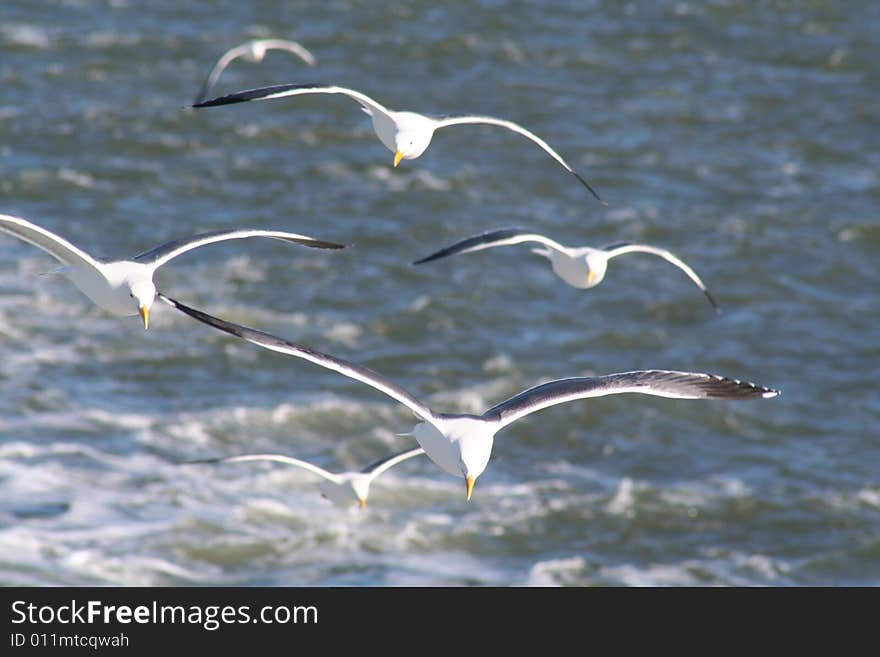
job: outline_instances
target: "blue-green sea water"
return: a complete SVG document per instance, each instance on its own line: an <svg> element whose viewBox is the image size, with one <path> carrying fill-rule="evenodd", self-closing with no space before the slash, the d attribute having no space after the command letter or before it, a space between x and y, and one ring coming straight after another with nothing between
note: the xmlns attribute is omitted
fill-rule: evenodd
<svg viewBox="0 0 880 657"><path fill-rule="evenodd" d="M748 402L683 401L629 394L572 402L527 417L499 434L489 466L467 503L463 484L422 457L400 465L375 481L366 509L339 509L319 496L314 475L275 464L180 466L181 461L259 451L289 454L333 470L350 469L413 444L411 412L370 388L308 363L237 341L157 303L147 333L137 317L114 318L95 306L63 277L40 275L58 266L46 253L0 233L0 583L16 585L880 585L880 39L880 4L873 2L713 0L431 3L66 0L3 0L0 14L0 212L28 218L99 256L132 256L165 241L206 230L241 227L287 230L347 244L342 252L317 251L265 239L227 242L188 253L159 271L160 290L197 308L369 366L409 389L438 411L477 412L546 379L656 368L713 372L780 388L780 398ZM187 108L217 57L235 44L263 36L297 39L317 57L314 68L276 51L257 64L237 60L219 78L216 94L279 83L327 83L357 88L392 108L432 114L485 113L519 122L555 146L609 203L604 207L535 145L500 128L469 126L441 130L423 156L396 167L355 103L341 96L312 96L197 110ZM680 271L652 255L628 255L612 261L605 281L589 291L567 287L527 245L487 250L416 267L408 263L467 235L512 225L529 228L570 246L640 241L668 248L697 270L724 308L719 316Z"/></svg>

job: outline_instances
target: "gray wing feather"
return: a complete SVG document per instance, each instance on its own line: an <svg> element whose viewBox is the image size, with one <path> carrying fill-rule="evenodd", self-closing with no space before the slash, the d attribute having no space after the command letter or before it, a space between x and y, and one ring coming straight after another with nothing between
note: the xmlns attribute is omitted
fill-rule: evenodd
<svg viewBox="0 0 880 657"><path fill-rule="evenodd" d="M355 364L282 339L267 333L232 323L215 317L185 305L160 293L156 295L165 302L196 319L220 330L270 350L301 358L366 384L377 389L406 406L415 414L426 422L433 423L435 418L431 410L405 390L369 369Z"/></svg>
<svg viewBox="0 0 880 657"><path fill-rule="evenodd" d="M774 397L779 391L730 378L710 374L660 370L643 370L592 377L562 379L535 386L491 408L482 415L484 419L497 422L504 426L522 417L553 405L584 398L624 393L638 393L670 398L691 399L726 399L737 400Z"/></svg>
<svg viewBox="0 0 880 657"><path fill-rule="evenodd" d="M294 233L275 231L243 229L231 229L206 232L192 236L175 240L161 245L134 257L135 261L158 267L175 257L183 253L201 246L216 242L234 239L241 239L253 237L264 237L282 240L296 243L315 248L338 249L345 247L340 244L316 239Z"/></svg>
<svg viewBox="0 0 880 657"><path fill-rule="evenodd" d="M562 246L550 239L526 229L516 228L509 228L490 231L467 238L412 263L416 265L421 264L460 253L467 253L497 246L512 245L530 241L538 242L557 250L565 250Z"/></svg>

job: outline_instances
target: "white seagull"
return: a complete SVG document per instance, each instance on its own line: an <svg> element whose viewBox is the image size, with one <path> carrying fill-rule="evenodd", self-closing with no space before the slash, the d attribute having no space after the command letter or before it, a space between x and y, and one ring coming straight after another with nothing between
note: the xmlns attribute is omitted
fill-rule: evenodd
<svg viewBox="0 0 880 657"><path fill-rule="evenodd" d="M268 50L283 50L294 54L310 66L315 66L315 57L304 47L295 41L280 39L256 39L244 43L230 49L219 58L207 77L195 101L197 103L203 101L221 74L229 64L237 58L241 58L251 63L261 63Z"/></svg>
<svg viewBox="0 0 880 657"><path fill-rule="evenodd" d="M8 233L45 251L65 265L51 273L63 273L87 296L98 306L116 316L130 316L140 314L145 328L148 328L149 312L157 293L153 279L155 271L170 260L190 250L219 241L257 237L265 237L293 242L316 248L340 249L343 245L288 232L244 229L221 230L203 233L169 242L127 260L108 260L94 257L57 235L22 218L0 214L0 231Z"/></svg>
<svg viewBox="0 0 880 657"><path fill-rule="evenodd" d="M668 250L645 244L618 243L599 248L585 247L566 247L547 237L524 229L513 228L492 231L464 239L412 263L417 265L456 254L473 252L497 246L515 245L526 242L538 242L547 248L534 248L530 250L550 260L553 271L568 284L579 289L587 289L596 286L605 278L609 259L628 253L647 253L659 256L682 270L702 291L716 311L720 312L719 306L703 282L693 269Z"/></svg>
<svg viewBox="0 0 880 657"><path fill-rule="evenodd" d="M355 100L372 119L374 131L380 140L394 155L393 163L395 168L402 159L414 159L419 157L428 147L436 130L454 125L475 124L487 124L502 127L522 135L537 144L570 173L601 202L605 204L583 177L579 174L552 148L538 136L514 122L488 116L471 115L436 118L408 111L392 111L368 96L358 91L346 87L312 84L284 84L242 91L194 104L193 107L199 108L231 104L255 100L266 100L308 94L342 94Z"/></svg>
<svg viewBox="0 0 880 657"><path fill-rule="evenodd" d="M366 505L370 487L374 479L390 468L406 460L424 453L422 448L418 447L383 458L366 466L359 471L349 471L333 473L306 461L278 454L251 454L220 458L189 461L185 464L226 463L256 461L273 461L301 468L322 477L319 487L322 495L338 506L348 506L355 502L363 509Z"/></svg>
<svg viewBox="0 0 880 657"><path fill-rule="evenodd" d="M376 388L410 409L422 421L413 428L412 434L432 461L450 475L464 477L468 501L471 496L474 482L487 467L496 433L516 420L553 405L584 398L624 393L637 393L678 399L750 399L775 397L779 391L734 379L707 374L661 370L647 370L618 373L595 377L581 377L556 380L530 388L492 407L481 415L437 413L402 388L367 368L278 338L270 334L231 323L191 308L160 293L159 298L198 320L264 348L304 359Z"/></svg>

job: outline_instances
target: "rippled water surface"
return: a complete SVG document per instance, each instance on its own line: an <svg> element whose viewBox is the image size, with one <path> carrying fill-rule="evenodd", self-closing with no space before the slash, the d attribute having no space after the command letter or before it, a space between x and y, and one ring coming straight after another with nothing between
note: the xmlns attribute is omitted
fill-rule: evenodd
<svg viewBox="0 0 880 657"><path fill-rule="evenodd" d="M178 236L230 226L283 229L347 243L344 252L317 251L269 240L230 241L184 255L158 273L163 292L216 314L364 364L397 381L440 411L478 412L541 380L649 368L715 372L782 389L780 398L747 403L684 401L624 395L560 405L520 421L499 435L489 466L466 503L463 484L422 457L402 464L375 482L367 509L339 509L320 497L312 474L273 464L181 466L180 461L256 451L286 453L340 471L411 446L412 414L381 393L303 361L257 349L157 304L147 333L134 318L109 317L61 277L40 275L56 266L45 253L6 235L0 243L0 582L18 585L880 585L880 303L880 101L880 6L875 2L707 2L353 3L4 0L0 14L0 213L19 215L62 234L96 255L130 256ZM356 105L343 97L317 96L198 110L186 109L217 56L233 45L260 35L297 39L317 56L314 69L283 53L270 53L261 65L237 61L219 79L217 94L280 82L320 82L356 87L389 106L432 114L481 113L517 120L553 144L609 202L604 208L538 148L508 131L473 126L442 130L424 155L397 168ZM519 225L575 246L635 240L667 247L691 263L725 310L718 316L680 272L656 257L631 255L613 261L603 284L585 292L564 285L526 245L474 253L414 268L408 263L464 236Z"/></svg>

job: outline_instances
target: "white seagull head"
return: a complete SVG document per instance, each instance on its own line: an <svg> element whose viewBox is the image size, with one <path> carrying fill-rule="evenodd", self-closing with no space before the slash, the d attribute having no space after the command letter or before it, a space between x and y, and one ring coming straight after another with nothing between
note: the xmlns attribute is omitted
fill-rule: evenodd
<svg viewBox="0 0 880 657"><path fill-rule="evenodd" d="M394 167L398 165L401 159L415 159L422 155L431 143L436 125L435 121L423 115L411 112L395 112L391 114L395 124L394 143Z"/></svg>
<svg viewBox="0 0 880 657"><path fill-rule="evenodd" d="M144 325L144 329L148 329L149 323L149 312L155 299L157 291L151 276L147 278L140 276L134 276L129 280L128 285L130 296L134 299L136 307L136 312L141 316Z"/></svg>
<svg viewBox="0 0 880 657"><path fill-rule="evenodd" d="M596 249L590 249L584 257L587 268L585 289L593 287L599 284L604 278L607 272L608 260L608 256L603 251Z"/></svg>

